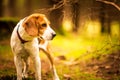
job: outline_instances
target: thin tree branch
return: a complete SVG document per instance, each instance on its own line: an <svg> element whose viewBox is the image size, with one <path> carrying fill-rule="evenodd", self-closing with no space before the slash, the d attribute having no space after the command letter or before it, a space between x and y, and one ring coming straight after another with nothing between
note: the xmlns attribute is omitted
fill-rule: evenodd
<svg viewBox="0 0 120 80"><path fill-rule="evenodd" d="M119 6L113 2L102 0L95 0L101 2L102 2L106 4L109 4L113 6L119 10L120 12L120 6Z"/></svg>
<svg viewBox="0 0 120 80"><path fill-rule="evenodd" d="M35 10L38 12L42 12L45 13L43 12L47 13L54 10L58 9L64 6L65 5L64 0L61 0L59 3L55 4L51 7L50 8L46 8Z"/></svg>

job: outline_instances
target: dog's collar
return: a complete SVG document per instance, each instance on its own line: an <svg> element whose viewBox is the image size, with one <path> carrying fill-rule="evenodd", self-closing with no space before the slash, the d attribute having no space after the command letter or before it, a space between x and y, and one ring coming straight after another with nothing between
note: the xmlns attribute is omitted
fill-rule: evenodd
<svg viewBox="0 0 120 80"><path fill-rule="evenodd" d="M20 25L18 25L17 30L17 35L22 44L27 43L25 42L30 42L28 41L27 41L21 38L18 30L19 30Z"/></svg>

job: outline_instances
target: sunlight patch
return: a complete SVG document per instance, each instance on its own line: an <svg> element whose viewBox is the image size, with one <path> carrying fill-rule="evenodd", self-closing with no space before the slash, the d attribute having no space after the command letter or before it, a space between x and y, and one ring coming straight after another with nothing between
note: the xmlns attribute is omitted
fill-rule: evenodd
<svg viewBox="0 0 120 80"><path fill-rule="evenodd" d="M71 21L67 20L63 21L63 29L66 31L72 31L72 25Z"/></svg>
<svg viewBox="0 0 120 80"><path fill-rule="evenodd" d="M101 27L99 22L97 21L88 21L90 22L86 22L86 27L87 35L91 37L94 37L100 35Z"/></svg>

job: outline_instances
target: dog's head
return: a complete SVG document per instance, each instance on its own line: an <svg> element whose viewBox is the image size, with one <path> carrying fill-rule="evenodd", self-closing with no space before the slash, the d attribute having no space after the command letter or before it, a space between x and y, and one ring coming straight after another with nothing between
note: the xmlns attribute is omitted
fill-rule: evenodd
<svg viewBox="0 0 120 80"><path fill-rule="evenodd" d="M52 40L56 35L55 31L50 27L50 23L44 14L34 13L36 14L33 14L27 17L23 23L24 24L22 24L25 29L25 30L28 34L29 35L35 37L40 37L44 39L45 40Z"/></svg>

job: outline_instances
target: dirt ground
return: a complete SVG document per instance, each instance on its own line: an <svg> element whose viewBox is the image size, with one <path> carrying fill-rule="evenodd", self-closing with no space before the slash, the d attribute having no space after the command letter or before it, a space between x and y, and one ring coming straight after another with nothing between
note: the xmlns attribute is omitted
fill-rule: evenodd
<svg viewBox="0 0 120 80"><path fill-rule="evenodd" d="M97 77L100 77L106 80L120 80L120 50L119 50L115 52L110 54L111 55L107 55L101 56L104 58L102 60L98 60L93 58L87 65L86 63L86 68L85 66L83 71L87 71L87 72L91 73L91 72L96 74Z"/></svg>
<svg viewBox="0 0 120 80"><path fill-rule="evenodd" d="M103 56L104 58L104 60L99 61L95 59L92 59L91 62L87 63L86 66L85 65L83 69L82 67L82 71L88 73L95 73L97 77L99 77L105 80L119 80L120 78L120 51L118 51L109 55ZM16 75L13 75L17 73L15 73L15 69L13 61L8 60L4 61L4 59L0 58L0 65L0 69L4 71L5 75L1 75L0 76L0 80L9 80L7 79L12 80L16 80ZM49 70L49 66L46 64L50 64L44 60L42 60L42 65L44 69L42 70L45 70L41 72L43 72L42 75L44 79L42 80L48 80L48 76L49 78L49 80L53 80L51 78L51 74L50 76L51 72ZM35 74L31 71L30 73L29 71L29 75L32 76L28 78L30 79L23 79L26 80L35 80L32 78L34 75ZM3 62L8 64L5 65L1 64L2 63L4 63ZM7 71L10 70L11 72L9 72ZM10 74L9 73L11 74L12 73L12 75L8 75ZM64 80L68 80L70 79L66 79ZM81 65L81 63L78 64ZM12 67L10 66L13 65ZM73 66L75 66L74 64ZM3 74L3 72L1 73ZM6 74L7 72L8 74Z"/></svg>
<svg viewBox="0 0 120 80"><path fill-rule="evenodd" d="M88 62L84 64L83 68L82 67L82 66L80 65L84 63L79 62L78 64L77 62L77 66L80 66L82 69L81 70L82 72L89 73L93 73L97 75L95 76L102 78L104 80L120 80L120 50L113 52L112 53L108 55L104 55L100 56L103 57L99 60L95 58L93 58ZM14 63L12 58L4 57L0 55L0 80L16 80L16 75L15 75L16 73ZM43 68L42 72L42 76L43 80L52 80L52 77L51 72L49 67L51 66L48 66L49 62L43 59L42 61L41 59L42 64L42 68ZM26 80L34 80L33 75L34 77L34 72L30 71L29 74L30 77L27 79L23 79ZM3 45L7 45L10 43L8 42L4 41L6 42L1 42L0 44ZM74 80L70 78L69 76L65 76L63 77L69 77L69 78L64 79L66 80ZM71 66L76 66L76 64L74 65ZM55 63L58 64L59 66L59 63ZM65 58L64 55L63 58ZM59 60L61 60L60 58Z"/></svg>

